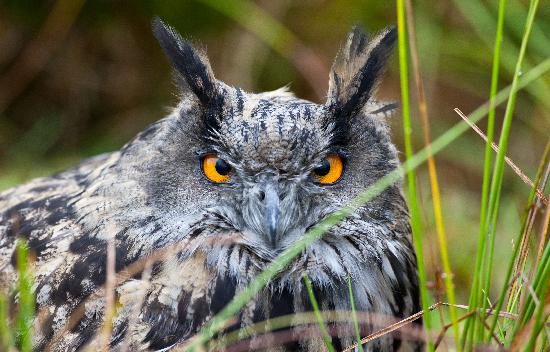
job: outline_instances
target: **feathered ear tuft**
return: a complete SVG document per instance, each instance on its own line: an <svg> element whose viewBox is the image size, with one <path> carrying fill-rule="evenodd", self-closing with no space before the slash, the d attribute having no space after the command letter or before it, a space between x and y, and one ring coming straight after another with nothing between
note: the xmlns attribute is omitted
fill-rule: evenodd
<svg viewBox="0 0 550 352"><path fill-rule="evenodd" d="M161 47L172 64L178 74L193 93L204 106L208 105L217 94L217 84L208 60L204 53L196 49L188 42L183 39L176 30L166 24L156 16L152 24L153 32Z"/></svg>
<svg viewBox="0 0 550 352"><path fill-rule="evenodd" d="M355 27L348 36L345 46L339 52L332 67L330 75L328 96L326 104L336 115L347 118L359 111L367 103L383 72L397 37L397 30L393 27L386 29L370 41L368 37L360 27Z"/></svg>

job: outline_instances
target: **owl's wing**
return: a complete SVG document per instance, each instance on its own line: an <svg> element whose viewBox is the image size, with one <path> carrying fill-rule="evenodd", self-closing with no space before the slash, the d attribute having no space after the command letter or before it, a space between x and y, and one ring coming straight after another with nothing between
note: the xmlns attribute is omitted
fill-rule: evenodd
<svg viewBox="0 0 550 352"><path fill-rule="evenodd" d="M90 174L94 172L109 158L109 154L104 154L84 161L74 168L50 177L39 178L20 186L8 190L0 194L0 267L2 272L6 273L12 270L12 256L16 238L21 237L27 240L32 255L36 257L37 270L41 271L45 261L51 260L53 246L68 235L77 236L79 229L75 226L70 204L86 187Z"/></svg>
<svg viewBox="0 0 550 352"><path fill-rule="evenodd" d="M77 273L73 272L67 276L68 269L83 259L68 248L75 239L86 236L76 217L72 206L96 175L106 168L114 154L104 154L84 161L74 168L50 177L40 178L18 187L0 193L0 289L5 292L17 279L15 250L18 237L26 239L30 255L34 262L33 271L38 307L46 312L44 316L47 321L37 321L36 339L40 346L40 341L48 338L65 323L72 309L79 303L79 299L69 299L67 292L73 293L72 297L78 297L75 291L84 291L84 287L77 287L71 283ZM89 270L87 267L80 270Z"/></svg>

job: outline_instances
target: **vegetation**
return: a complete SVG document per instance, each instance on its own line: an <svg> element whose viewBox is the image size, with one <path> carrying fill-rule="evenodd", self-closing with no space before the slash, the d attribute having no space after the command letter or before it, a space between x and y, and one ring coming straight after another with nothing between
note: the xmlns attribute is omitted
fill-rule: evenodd
<svg viewBox="0 0 550 352"><path fill-rule="evenodd" d="M393 183L404 178L420 272L423 313L411 318L423 318L429 350L469 351L481 346L519 350L545 350L549 348L550 267L548 179L550 175L550 48L550 9L536 0L424 2L412 3L408 0L370 2L309 0L304 2L280 1L134 1L131 6L114 3L61 0L50 2L5 1L1 6L0 75L0 189L64 168L83 157L115 149L149 123L163 116L158 111L171 90L168 67L148 30L150 18L158 14L185 34L206 42L218 77L249 90L269 90L290 83L299 96L322 102L331 56L353 23L360 23L372 31L395 22L399 33L398 57L380 89L380 97L400 101L402 120L392 119L394 138L405 152L401 168L379 180L351 203L310 230L294 247L284 252L181 350L239 342L247 333L229 335L222 342L213 337L284 266L333 225ZM0 296L0 349L8 350L16 345L23 351L30 351L33 318L32 265L23 242L17 248L19 280L12 290ZM325 322L339 319L333 313L320 311L312 290L308 292L315 312L271 320L270 329L301 323L318 327L328 350L334 350ZM366 341L408 324L409 320L385 328L376 336L358 336L362 315L352 307L352 317L358 340ZM479 123L486 134L486 143L469 126ZM257 325L250 331L265 331L265 326Z"/></svg>

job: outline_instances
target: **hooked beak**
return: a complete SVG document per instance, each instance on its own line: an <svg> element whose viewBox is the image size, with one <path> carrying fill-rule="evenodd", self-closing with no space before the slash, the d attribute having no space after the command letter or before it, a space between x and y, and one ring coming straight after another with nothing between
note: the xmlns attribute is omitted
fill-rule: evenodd
<svg viewBox="0 0 550 352"><path fill-rule="evenodd" d="M263 199L265 207L264 220L268 235L271 246L275 247L277 240L278 225L280 214L280 203L278 191L278 182L275 180L270 180L265 184L264 191L264 199Z"/></svg>

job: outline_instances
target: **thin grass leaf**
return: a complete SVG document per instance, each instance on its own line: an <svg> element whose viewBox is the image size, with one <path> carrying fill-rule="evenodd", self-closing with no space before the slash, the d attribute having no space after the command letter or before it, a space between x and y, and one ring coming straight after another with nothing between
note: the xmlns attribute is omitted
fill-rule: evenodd
<svg viewBox="0 0 550 352"><path fill-rule="evenodd" d="M445 274L444 280L447 297L451 305L449 310L453 327L454 338L457 342L459 338L459 327L457 321L458 317L454 304L456 304L455 293L453 282L453 276L449 258L447 240L442 212L440 192L434 156L430 155L428 159L428 168L432 197L434 215L440 251L441 260ZM421 117L424 140L424 144L430 153L430 145L431 141L429 123L429 118L423 83L421 75L417 49L417 44L414 18L411 0L405 0L408 32L415 80L417 88L419 112ZM460 352L460 345L457 345Z"/></svg>
<svg viewBox="0 0 550 352"><path fill-rule="evenodd" d="M112 233L112 237L109 238L107 242L106 265L106 275L104 295L105 297L105 309L103 326L100 333L101 335L101 350L107 352L108 352L111 339L114 318L116 314L115 301L116 279L116 270L115 266L116 260L116 252L114 236L115 230L111 228L108 230Z"/></svg>
<svg viewBox="0 0 550 352"><path fill-rule="evenodd" d="M548 235L550 231L550 202L548 202L541 227L539 244L537 252L537 256L534 267L538 267L543 254L544 249L548 239Z"/></svg>
<svg viewBox="0 0 550 352"><path fill-rule="evenodd" d="M422 239L422 227L417 197L415 174L412 169L407 172L408 196L412 233L417 262L421 302L424 313L424 328L429 332L432 326L431 317L429 313L429 308L430 304L426 280ZM405 153L407 161L413 157L413 151L411 138L412 130L411 128L408 79L407 47L405 9L403 0L397 0L397 16L398 38L399 61L401 94L401 101L403 120ZM427 345L429 351L433 351L434 347L429 334L427 334ZM433 155L429 146L426 149L429 158Z"/></svg>
<svg viewBox="0 0 550 352"><path fill-rule="evenodd" d="M351 281L351 277L348 273L348 289L352 314L352 318L353 320L355 333L357 341L357 347L359 352L363 352L363 348L361 342L361 337L358 319L357 318L357 314L354 299L352 286Z"/></svg>
<svg viewBox="0 0 550 352"><path fill-rule="evenodd" d="M499 0L499 6L496 35L494 44L491 83L490 92L490 103L488 116L487 139L485 150L484 166L483 171L482 194L480 212L480 223L478 239L478 247L473 278L473 284L470 295L469 305L471 309L475 309L478 305L478 301L480 297L478 293L481 279L481 268L484 255L486 251L485 244L485 229L484 225L486 221L489 190L491 170L492 154L491 146L493 142L496 105L495 97L498 89L498 81L503 33L504 19L506 0ZM462 336L463 340L461 344L464 345L466 337L469 331L470 324L473 322L472 334L474 332L477 320L475 315L466 321ZM474 340L470 338L471 343Z"/></svg>
<svg viewBox="0 0 550 352"><path fill-rule="evenodd" d="M425 147L393 171L381 178L362 192L343 208L329 215L309 230L292 246L287 249L276 258L260 273L215 316L205 326L189 343L185 348L190 350L203 345L217 333L226 326L227 322L236 314L282 270L296 257L312 243L323 236L325 232L362 206L403 177L406 172L417 167L427 160L429 154ZM469 129L467 124L461 121L448 130L432 142L431 147L433 156L437 154ZM550 69L550 58L543 62L522 76L519 87L524 87L538 78ZM469 120L475 123L482 119L488 111L488 104L483 104L469 115ZM511 87L507 87L496 95L497 105L505 101Z"/></svg>
<svg viewBox="0 0 550 352"><path fill-rule="evenodd" d="M222 336L217 340L210 341L208 347L211 350L217 350L231 345L246 338L248 338L273 331L301 325L310 325L318 322L314 312L297 312L291 314L280 316L259 322L253 324L241 329L232 331ZM374 327L381 326L382 321L385 324L396 317L381 314L362 312L357 312L357 321ZM342 324L345 326L349 326L349 315L353 312L344 310L330 311L324 310L318 312L324 321ZM404 321L412 322L410 317ZM395 322L398 323L403 323L403 319Z"/></svg>
<svg viewBox="0 0 550 352"><path fill-rule="evenodd" d="M34 317L34 312L35 302L32 287L32 276L29 261L28 248L26 243L22 240L18 240L16 245L17 259L18 284L17 288L18 294L18 310L16 320L17 333L21 352L28 352L32 351L32 325Z"/></svg>
<svg viewBox="0 0 550 352"><path fill-rule="evenodd" d="M307 289L308 293L318 325L322 335L323 340L328 351L333 352L335 351L334 347L332 344L332 339L328 332L324 321L320 313L319 307L313 291L311 283L307 276L304 274L303 278Z"/></svg>

